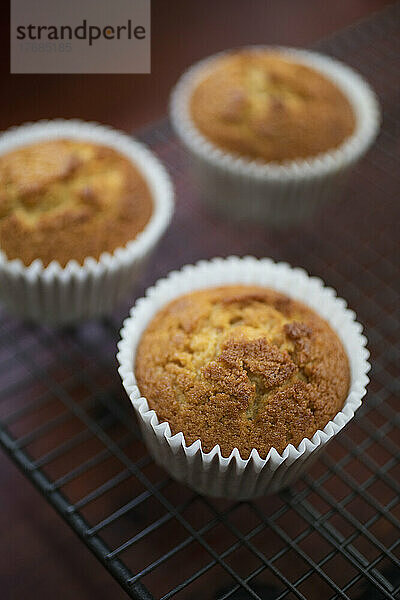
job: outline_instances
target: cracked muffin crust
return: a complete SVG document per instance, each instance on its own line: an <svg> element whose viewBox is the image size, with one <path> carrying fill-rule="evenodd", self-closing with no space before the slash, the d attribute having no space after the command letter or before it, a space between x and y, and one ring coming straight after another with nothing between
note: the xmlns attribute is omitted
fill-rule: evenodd
<svg viewBox="0 0 400 600"><path fill-rule="evenodd" d="M337 148L355 130L355 116L349 101L334 83L317 71L269 50L254 49L232 52L218 58L209 65L206 72L194 89L190 101L190 113L195 125L203 135L221 149L250 159L265 162L276 162L311 157Z"/></svg>
<svg viewBox="0 0 400 600"><path fill-rule="evenodd" d="M290 442L296 447L304 437L311 438L318 429L323 429L343 406L349 388L350 374L346 353L338 337L326 322L308 307L268 288L238 285L195 291L174 300L158 312L145 330L139 343L134 369L140 392L147 398L150 408L155 410L160 422L169 421L172 434L183 432L187 445L200 438L205 453L219 443L223 457L227 457L235 447L245 460L255 447L263 459L273 446L280 454Z"/></svg>
<svg viewBox="0 0 400 600"><path fill-rule="evenodd" d="M110 147L72 139L54 139L25 146L0 156L0 247L9 259L20 258L27 267L34 259L41 258L45 267L54 259L64 267L71 258L82 264L86 256L98 259L103 252L112 252L134 238L146 225L151 217L153 204L150 191L144 177L128 158Z"/></svg>

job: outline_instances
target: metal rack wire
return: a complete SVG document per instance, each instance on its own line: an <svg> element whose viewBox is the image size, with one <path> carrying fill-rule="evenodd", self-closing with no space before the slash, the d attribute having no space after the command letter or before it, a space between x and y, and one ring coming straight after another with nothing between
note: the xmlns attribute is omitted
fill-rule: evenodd
<svg viewBox="0 0 400 600"><path fill-rule="evenodd" d="M383 128L377 143L353 176L343 196L303 228L285 233L269 232L255 226L229 224L208 213L192 188L183 153L165 121L146 131L142 137L166 163L174 177L178 193L177 216L135 297L157 278L187 262L216 255L241 254L268 255L306 268L309 272L320 275L348 301L366 327L373 367L368 397L353 421L299 483L278 495L251 502L236 503L204 499L169 479L147 454L116 372L115 349L120 322L128 306L111 320L58 331L29 326L0 314L0 441L6 452L117 580L130 597L141 600L178 598L232 600L252 598L262 600L339 598L364 600L400 598L400 443L396 369L399 357L399 321L395 319L399 298L399 268L397 238L399 174L398 151L398 82L399 56L395 46L399 17L399 3L319 44L317 48L346 61L366 76L375 88L383 105Z"/></svg>

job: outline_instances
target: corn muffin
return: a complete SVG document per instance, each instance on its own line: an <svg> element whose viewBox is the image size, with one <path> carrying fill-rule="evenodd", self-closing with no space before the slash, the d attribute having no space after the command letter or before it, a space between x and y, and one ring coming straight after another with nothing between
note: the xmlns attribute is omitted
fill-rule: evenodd
<svg viewBox="0 0 400 600"><path fill-rule="evenodd" d="M243 459L247 459L254 447L264 459L272 447L281 453L289 443L297 447L303 438L311 438L318 429L322 429L342 408L348 393L350 374L347 356L339 339L329 325L310 308L275 291L257 286L238 285L195 291L174 300L156 314L143 334L138 347L134 369L140 393L146 397L150 408L155 410L160 422L168 421L172 434L183 432L187 445L200 438L204 452L219 444L223 456L227 457L237 447Z"/></svg>
<svg viewBox="0 0 400 600"><path fill-rule="evenodd" d="M147 224L152 214L153 203L150 191L144 177L129 159L112 148L84 141L69 139L54 139L19 148L0 157L0 247L9 259L19 258L26 266L39 257L46 266L54 259L64 266L73 258L81 265L86 257L98 259L103 252L112 252L134 238Z"/></svg>
<svg viewBox="0 0 400 600"><path fill-rule="evenodd" d="M355 130L355 115L348 99L333 82L314 69L299 63L276 52L261 49L235 51L219 57L206 67L190 98L190 115L196 127L207 139L226 152L262 162L280 162L311 157L335 149L345 141Z"/></svg>

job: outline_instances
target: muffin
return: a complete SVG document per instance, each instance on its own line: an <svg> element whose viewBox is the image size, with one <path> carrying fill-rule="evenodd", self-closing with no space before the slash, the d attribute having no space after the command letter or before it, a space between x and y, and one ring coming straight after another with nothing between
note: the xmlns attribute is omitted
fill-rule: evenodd
<svg viewBox="0 0 400 600"><path fill-rule="evenodd" d="M221 56L209 67L209 71L194 88L190 101L190 115L195 125L204 136L224 151L254 160L269 162L280 162L314 156L338 148L355 130L355 115L348 99L334 83L315 70L268 50L253 51L243 50Z"/></svg>
<svg viewBox="0 0 400 600"><path fill-rule="evenodd" d="M328 324L313 311L302 304L272 290L254 286L225 286L217 288L192 292L172 301L156 315L142 336L137 352L135 370L138 386L161 421L168 421L172 434L182 431L188 445L200 438L205 453L219 444L223 456L228 457L235 447L246 460L254 447L263 459L273 447L280 453L291 443L297 447L304 438L310 438L331 420L343 406L349 388L349 365L343 346Z"/></svg>
<svg viewBox="0 0 400 600"><path fill-rule="evenodd" d="M56 139L43 141L17 149L0 157L0 246L9 259L18 258L27 266L36 259L40 259L45 267L54 260L64 267L70 259L82 264L86 257L98 259L103 252L112 253L116 248L124 245L142 231L150 219L153 204L149 188L143 176L132 162L113 148L84 141L68 139Z"/></svg>
<svg viewBox="0 0 400 600"><path fill-rule="evenodd" d="M130 137L107 126L75 120L53 120L28 124L13 128L0 135L0 301L10 313L27 320L54 325L70 324L86 319L110 314L131 291L169 223L173 212L173 189L169 176L160 162L147 148Z"/></svg>
<svg viewBox="0 0 400 600"><path fill-rule="evenodd" d="M175 478L205 495L241 499L247 499L274 492L292 483L308 468L330 440L350 421L364 396L369 366L365 338L353 312L345 308L347 304L320 280L309 276L305 271L266 259L229 257L188 265L160 280L134 306L124 323L118 348L119 374L136 413L144 440L155 460Z"/></svg>
<svg viewBox="0 0 400 600"><path fill-rule="evenodd" d="M291 48L254 46L225 52L208 58L196 64L183 74L172 92L170 110L173 127L189 155L191 170L202 200L226 218L255 222L276 227L284 227L300 223L311 216L328 200L339 196L348 173L372 144L379 127L379 107L374 93L360 75L341 63L319 53Z"/></svg>

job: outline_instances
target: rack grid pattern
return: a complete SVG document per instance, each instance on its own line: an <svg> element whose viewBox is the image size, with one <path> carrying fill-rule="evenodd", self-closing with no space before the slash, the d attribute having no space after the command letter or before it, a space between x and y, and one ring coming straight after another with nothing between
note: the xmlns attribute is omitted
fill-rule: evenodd
<svg viewBox="0 0 400 600"><path fill-rule="evenodd" d="M375 146L353 175L342 198L334 202L310 223L290 232L269 232L257 226L237 225L219 219L204 208L191 184L184 155L165 121L153 126L140 136L164 161L175 179L178 197L176 217L149 270L131 300L141 295L147 286L170 270L197 259L229 254L267 256L301 266L319 276L346 298L366 328L373 368L367 399L350 425L333 442L309 472L297 484L279 494L252 502L237 503L203 498L170 479L148 456L116 372L115 350L120 324L128 305L111 319L58 331L22 324L0 312L0 442L7 453L115 578L131 598L243 600L336 599L375 600L400 598L400 421L398 411L399 322L395 315L399 305L399 252L397 231L399 176L398 35L400 4L394 6L320 43L316 48L343 60L363 73L376 89L383 106L383 128Z"/></svg>

